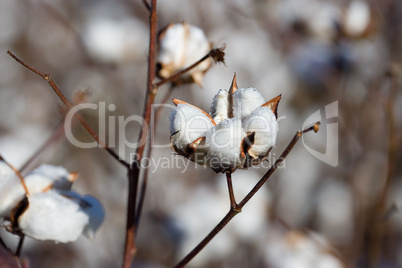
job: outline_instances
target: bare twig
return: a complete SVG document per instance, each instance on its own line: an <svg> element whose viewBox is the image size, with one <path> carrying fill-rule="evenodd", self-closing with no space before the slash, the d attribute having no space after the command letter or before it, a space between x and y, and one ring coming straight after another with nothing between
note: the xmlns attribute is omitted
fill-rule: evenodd
<svg viewBox="0 0 402 268"><path fill-rule="evenodd" d="M231 173L229 172L227 172L226 175L227 182L229 195L230 201L230 206L231 210L238 210L239 213L241 210L241 208L239 208L235 200L233 188L231 176Z"/></svg>
<svg viewBox="0 0 402 268"><path fill-rule="evenodd" d="M26 235L22 234L21 233L20 238L16 251L15 255L18 257L22 256L21 255L22 248L24 241L25 236Z"/></svg>
<svg viewBox="0 0 402 268"><path fill-rule="evenodd" d="M142 1L144 5L147 9L149 11L151 11L151 7L147 1L148 0L142 0Z"/></svg>
<svg viewBox="0 0 402 268"><path fill-rule="evenodd" d="M48 82L48 83L61 100L64 103L68 110L72 108L73 106L63 94L60 89L52 78L49 74L45 74L26 63L19 58L11 51L6 52L15 60L29 70L38 75ZM130 165L126 161L122 159L103 141L99 137L96 133L86 122L79 114L75 113L74 115L90 135L94 138L97 143L107 151L110 155L128 169Z"/></svg>
<svg viewBox="0 0 402 268"><path fill-rule="evenodd" d="M234 207L232 206L228 213L224 217L204 239L187 255L174 267L183 267L189 263L220 231L229 223L232 218L238 214L241 210L248 202L252 198L271 176L275 171L281 164L289 153L291 151L302 135L313 130L317 133L319 122L314 125L302 131L298 131L285 149L281 155L271 167L254 187L239 204ZM231 188L228 179L229 192ZM231 195L231 199L235 198ZM233 201L231 200L231 204Z"/></svg>
<svg viewBox="0 0 402 268"><path fill-rule="evenodd" d="M138 144L134 161L130 167L128 176L129 182L129 190L127 215L124 260L123 267L127 268L131 266L131 263L136 251L135 243L136 215L136 210L137 192L140 173L140 163L144 153L148 132L148 128L151 118L151 109L155 99L158 89L153 86L153 83L155 79L156 66L155 62L156 54L157 30L157 15L156 8L157 0L152 0L151 11L149 16L150 32L149 46L148 63L147 88L143 113L144 124L142 126L139 133Z"/></svg>

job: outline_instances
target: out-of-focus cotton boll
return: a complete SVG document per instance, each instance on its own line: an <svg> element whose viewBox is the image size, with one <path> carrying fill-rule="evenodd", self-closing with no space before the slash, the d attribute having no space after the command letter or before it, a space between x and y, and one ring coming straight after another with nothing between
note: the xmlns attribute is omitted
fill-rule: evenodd
<svg viewBox="0 0 402 268"><path fill-rule="evenodd" d="M50 188L54 188L67 190L70 189L72 184L76 177L76 173L69 173L64 168L50 165L43 165L33 171L25 177L25 183L30 194L38 193ZM26 193L19 178L14 173L11 169L6 167L4 162L0 160L0 164L4 167L0 168L4 171L4 176L2 175L0 179L2 182L0 185L0 217L4 217L9 216L11 211L24 197Z"/></svg>
<svg viewBox="0 0 402 268"><path fill-rule="evenodd" d="M97 17L88 21L84 27L83 36L84 43L89 54L92 58L103 63L122 63L132 61L139 57L140 55L143 56L146 49L147 41L143 37L146 32L145 28L139 21L132 19L116 20L109 18L103 18Z"/></svg>
<svg viewBox="0 0 402 268"><path fill-rule="evenodd" d="M37 240L52 240L64 243L71 242L77 240L89 222L89 217L80 206L80 205L69 198L63 196L53 190L46 191L48 192L34 194L28 197L29 204L27 209L22 213L18 219L18 226L22 233Z"/></svg>
<svg viewBox="0 0 402 268"><path fill-rule="evenodd" d="M216 95L214 96L213 101L211 107L211 111L210 113L213 119L216 123L218 123L228 118L229 101L228 100L229 95L228 91L224 89L220 89Z"/></svg>
<svg viewBox="0 0 402 268"><path fill-rule="evenodd" d="M359 36L363 34L368 28L370 23L371 15L370 9L366 1L356 0L351 2L346 12L344 19L344 29L347 34L353 37Z"/></svg>
<svg viewBox="0 0 402 268"><path fill-rule="evenodd" d="M243 127L247 133L254 132L254 142L248 152L253 158L260 157L265 157L273 146L276 145L277 135L279 128L276 118L273 112L267 107L259 107L253 111L251 115L243 122Z"/></svg>
<svg viewBox="0 0 402 268"><path fill-rule="evenodd" d="M158 75L162 78L166 78L179 71L191 65L199 60L207 54L212 46L201 29L184 22L183 23L171 24L162 31L159 36L159 52L157 61L158 63ZM203 75L210 67L212 63L211 59L207 59L187 73L183 75L173 82L178 84L195 82L200 85L202 85L202 79Z"/></svg>
<svg viewBox="0 0 402 268"><path fill-rule="evenodd" d="M222 121L211 129L208 133L206 137L206 142L209 146L209 152L207 157L207 161L209 165L213 170L220 171L228 171L233 172L241 163L241 147L242 141L246 134L243 129L241 120L236 118L233 118Z"/></svg>
<svg viewBox="0 0 402 268"><path fill-rule="evenodd" d="M330 248L327 241L322 237L317 234L311 233L306 234L299 231L291 231L283 236L279 236L269 240L266 247L266 262L268 266L280 268L309 268L313 267L322 268L343 268L344 266L340 260L330 253Z"/></svg>
<svg viewBox="0 0 402 268"><path fill-rule="evenodd" d="M264 104L265 102L264 98L261 95L255 88L242 88L238 90L233 94L233 113L234 117L239 118L243 120L249 116L254 110Z"/></svg>

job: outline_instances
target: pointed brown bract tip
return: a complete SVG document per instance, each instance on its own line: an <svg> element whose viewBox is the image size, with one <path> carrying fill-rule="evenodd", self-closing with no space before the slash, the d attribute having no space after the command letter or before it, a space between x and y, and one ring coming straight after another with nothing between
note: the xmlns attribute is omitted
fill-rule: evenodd
<svg viewBox="0 0 402 268"><path fill-rule="evenodd" d="M276 118L277 118L277 113L278 105L281 99L281 95L283 94L281 94L276 97L275 97L262 105L261 106L261 107L265 107L264 106L270 109L274 113Z"/></svg>
<svg viewBox="0 0 402 268"><path fill-rule="evenodd" d="M319 130L319 124L317 123L315 123L313 127L314 132L316 132L316 134Z"/></svg>
<svg viewBox="0 0 402 268"><path fill-rule="evenodd" d="M73 172L69 173L67 180L68 178L68 181L73 182L77 179L78 175L78 172Z"/></svg>
<svg viewBox="0 0 402 268"><path fill-rule="evenodd" d="M232 95L238 88L236 78L236 73L234 73L234 75L231 86L230 85L229 94Z"/></svg>
<svg viewBox="0 0 402 268"><path fill-rule="evenodd" d="M199 72L195 72L197 73L192 73L191 76L195 83L201 88L203 88L203 84L202 77L203 79L203 74Z"/></svg>
<svg viewBox="0 0 402 268"><path fill-rule="evenodd" d="M186 102L176 99L172 99L172 102L177 106L179 104L186 104Z"/></svg>

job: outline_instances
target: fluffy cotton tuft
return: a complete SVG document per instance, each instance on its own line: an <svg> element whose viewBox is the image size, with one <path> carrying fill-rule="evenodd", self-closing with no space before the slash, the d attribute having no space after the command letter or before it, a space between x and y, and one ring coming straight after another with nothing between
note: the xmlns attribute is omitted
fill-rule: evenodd
<svg viewBox="0 0 402 268"><path fill-rule="evenodd" d="M228 118L229 101L228 96L229 98L229 94L228 91L224 89L220 89L216 95L214 96L213 101L211 107L211 111L210 113L215 122L218 123Z"/></svg>
<svg viewBox="0 0 402 268"><path fill-rule="evenodd" d="M214 125L210 118L201 110L189 104L179 103L176 108L170 114L170 126L171 142L173 147L180 151L185 152L188 145L192 143L196 140L201 137L205 137L208 130Z"/></svg>
<svg viewBox="0 0 402 268"><path fill-rule="evenodd" d="M254 132L255 134L254 138L254 142L248 152L253 158L262 158L266 156L269 152L272 147L276 144L278 128L278 124L276 118L274 114L269 108L265 107L259 107L253 111L251 115L243 122L243 127L247 133Z"/></svg>
<svg viewBox="0 0 402 268"><path fill-rule="evenodd" d="M265 103L265 100L259 92L254 88L241 88L236 91L233 95L233 113L234 117L239 118L243 120L249 116L253 111L255 109L259 107Z"/></svg>
<svg viewBox="0 0 402 268"><path fill-rule="evenodd" d="M63 196L53 189L46 192L34 194L28 197L29 206L18 219L18 225L22 233L37 240L52 240L64 243L71 242L77 240L89 222L89 217L80 206L80 205L69 198Z"/></svg>
<svg viewBox="0 0 402 268"><path fill-rule="evenodd" d="M211 129L208 133L206 138L206 142L209 146L209 152L207 157L207 161L210 167L216 171L234 171L235 168L241 164L241 144L243 139L246 135L242 127L241 119L232 118L223 121L218 124Z"/></svg>

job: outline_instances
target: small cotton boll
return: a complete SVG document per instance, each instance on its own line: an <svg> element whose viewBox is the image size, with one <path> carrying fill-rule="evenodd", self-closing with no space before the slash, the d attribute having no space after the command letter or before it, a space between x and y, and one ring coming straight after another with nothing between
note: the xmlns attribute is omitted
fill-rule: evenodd
<svg viewBox="0 0 402 268"><path fill-rule="evenodd" d="M214 96L213 101L211 107L211 111L210 113L215 122L218 123L228 118L228 114L229 102L228 98L229 94L227 90L223 89L220 89L216 95Z"/></svg>
<svg viewBox="0 0 402 268"><path fill-rule="evenodd" d="M205 137L207 132L210 128L214 126L210 118L201 110L189 104L179 103L176 108L170 114L170 123L171 145L175 148L177 153L182 154L186 153L187 146L192 143L196 140L201 137Z"/></svg>
<svg viewBox="0 0 402 268"><path fill-rule="evenodd" d="M233 95L233 113L234 117L239 118L243 120L249 116L253 111L254 110L259 107L265 103L265 101L261 94L254 88L241 88L236 91Z"/></svg>
<svg viewBox="0 0 402 268"><path fill-rule="evenodd" d="M212 128L207 134L206 138L206 142L209 146L207 161L210 167L216 172L224 172L228 171L233 172L242 163L241 154L241 145L242 141L246 134L242 128L242 123L240 119L234 118L230 118L232 119L227 119L221 122Z"/></svg>
<svg viewBox="0 0 402 268"><path fill-rule="evenodd" d="M251 115L243 122L243 127L247 133L255 132L254 142L248 152L252 157L257 158L261 158L266 157L270 150L276 143L278 128L278 124L275 116L273 112L267 107L259 107L253 111Z"/></svg>
<svg viewBox="0 0 402 268"><path fill-rule="evenodd" d="M171 24L160 34L159 41L159 46L158 63L161 67L157 74L164 79L196 62L207 54L211 48L211 46L204 33L201 29L184 22L185 23ZM194 81L200 84L203 73L208 70L212 63L211 59L207 59L193 69L188 73L183 75L180 79L180 82L192 82Z"/></svg>
<svg viewBox="0 0 402 268"><path fill-rule="evenodd" d="M59 191L60 194L69 198L80 206L80 207L89 217L89 223L85 227L83 234L89 238L93 239L96 231L100 227L103 222L105 216L104 209L101 203L94 197L90 195L81 196L81 195L75 192L71 191Z"/></svg>
<svg viewBox="0 0 402 268"><path fill-rule="evenodd" d="M61 195L56 190L50 190L43 193L38 193L28 196L29 205L28 208L24 211L18 219L18 225L22 233L37 240L52 240L64 243L75 241L82 234L84 229L89 224L89 217L77 203L70 199Z"/></svg>
<svg viewBox="0 0 402 268"><path fill-rule="evenodd" d="M369 25L370 21L370 10L368 4L365 2L360 0L356 0L351 2L345 16L345 29L348 34L352 36L358 36L362 34L366 30Z"/></svg>

